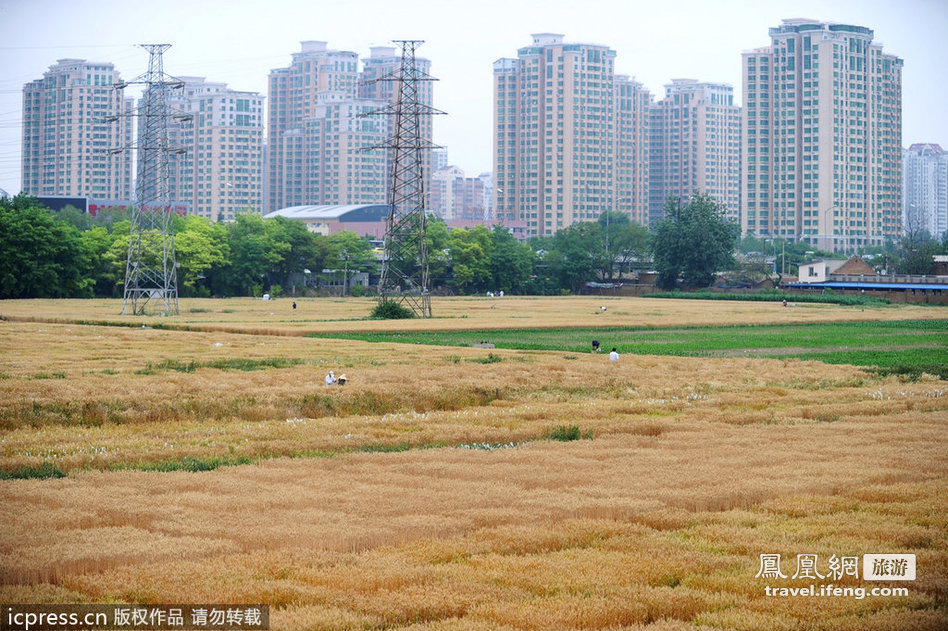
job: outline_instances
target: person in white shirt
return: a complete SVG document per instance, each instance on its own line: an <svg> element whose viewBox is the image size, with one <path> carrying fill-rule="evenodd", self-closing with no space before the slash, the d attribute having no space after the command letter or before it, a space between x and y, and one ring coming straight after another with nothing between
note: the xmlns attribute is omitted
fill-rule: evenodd
<svg viewBox="0 0 948 631"><path fill-rule="evenodd" d="M613 347L609 354L610 362L617 362L619 358L619 355L615 347Z"/></svg>
<svg viewBox="0 0 948 631"><path fill-rule="evenodd" d="M325 380L325 384L326 386L330 386L336 383L336 378L333 371L331 369L327 375L326 374Z"/></svg>

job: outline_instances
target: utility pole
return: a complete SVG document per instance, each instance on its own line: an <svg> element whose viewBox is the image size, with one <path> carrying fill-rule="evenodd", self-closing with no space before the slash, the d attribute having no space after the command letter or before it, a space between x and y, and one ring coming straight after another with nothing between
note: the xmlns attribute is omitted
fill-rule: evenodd
<svg viewBox="0 0 948 631"><path fill-rule="evenodd" d="M169 101L172 91L183 88L183 82L164 73L162 56L171 44L149 44L140 46L149 52L148 72L134 81L115 84L114 89L122 89L133 83L145 85L141 103L135 114L139 119L139 140L137 146L137 172L135 205L132 210L130 238L126 267L122 315L144 315L146 306L152 298L161 303L160 314L166 316L178 315L177 268L174 245L172 201L170 197L169 167L170 155L187 153L184 148L169 146L168 123L173 118L181 123L193 120L190 114L172 112ZM120 153L128 148L113 148L110 153Z"/></svg>
<svg viewBox="0 0 948 631"><path fill-rule="evenodd" d="M348 278L348 269L349 255L347 250L344 250L342 254L345 262L344 267L344 280L342 290L342 297L346 296L347 292Z"/></svg>
<svg viewBox="0 0 948 631"><path fill-rule="evenodd" d="M389 211L387 216L381 276L378 288L379 303L389 300L407 304L418 317L431 318L430 282L426 234L427 218L424 156L436 146L422 136L422 121L424 117L443 113L419 101L419 82L436 80L416 66L415 51L423 42L419 40L395 40L403 48L399 70L376 80L398 82L397 101L387 106L364 115L390 115L393 121L393 134L387 141L370 149L388 149L391 153L391 177L388 194Z"/></svg>

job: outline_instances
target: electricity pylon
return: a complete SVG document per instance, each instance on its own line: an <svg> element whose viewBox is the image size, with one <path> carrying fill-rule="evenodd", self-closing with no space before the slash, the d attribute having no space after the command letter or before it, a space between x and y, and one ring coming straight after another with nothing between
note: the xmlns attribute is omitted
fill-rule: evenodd
<svg viewBox="0 0 948 631"><path fill-rule="evenodd" d="M430 283L426 234L427 223L424 155L436 146L422 134L424 117L442 113L419 101L419 82L436 80L416 66L415 51L423 42L419 40L395 40L403 48L399 70L375 80L398 82L397 99L387 106L364 115L390 115L393 119L393 134L388 140L369 149L387 149L391 151L391 173L388 194L388 210L381 275L378 290L379 303L389 300L407 304L417 316L431 318Z"/></svg>
<svg viewBox="0 0 948 631"><path fill-rule="evenodd" d="M190 114L173 112L169 103L172 90L183 88L183 82L164 73L162 56L171 44L147 44L140 46L149 52L148 72L134 81L117 83L115 89L123 89L130 84L141 84L145 86L140 106L135 113L139 121L137 152L137 171L135 204L132 210L130 238L126 268L122 314L143 315L150 300L161 301L161 314L167 316L178 315L177 269L174 244L172 201L170 197L169 155L186 153L184 148L169 146L168 121L173 118L182 122L191 120ZM128 148L115 148L111 153L120 153Z"/></svg>

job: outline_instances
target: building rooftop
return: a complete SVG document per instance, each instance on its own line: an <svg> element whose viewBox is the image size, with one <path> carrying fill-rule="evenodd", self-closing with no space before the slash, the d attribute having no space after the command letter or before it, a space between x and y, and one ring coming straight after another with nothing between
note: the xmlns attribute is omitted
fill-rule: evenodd
<svg viewBox="0 0 948 631"><path fill-rule="evenodd" d="M948 285L936 283L905 283L883 282L855 282L830 281L826 282L812 283L798 282L786 283L786 287L814 289L820 288L835 289L859 289L882 290L931 290L944 291L948 290Z"/></svg>
<svg viewBox="0 0 948 631"><path fill-rule="evenodd" d="M925 152L935 154L942 154L946 152L942 149L940 145L935 143L913 143L909 148L910 151L914 151Z"/></svg>
<svg viewBox="0 0 948 631"><path fill-rule="evenodd" d="M333 220L346 222L383 221L387 216L389 206L385 204L356 204L352 205L304 205L285 208L266 214L263 218L271 218L281 216L285 218L311 221L316 220Z"/></svg>

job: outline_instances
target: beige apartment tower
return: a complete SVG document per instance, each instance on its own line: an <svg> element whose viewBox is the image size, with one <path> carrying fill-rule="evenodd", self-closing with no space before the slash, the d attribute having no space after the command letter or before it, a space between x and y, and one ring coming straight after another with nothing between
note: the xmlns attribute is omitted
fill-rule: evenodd
<svg viewBox="0 0 948 631"><path fill-rule="evenodd" d="M642 84L624 75L615 75L616 117L614 182L616 189L616 210L630 214L632 221L644 226L649 225L650 176L649 170L650 150L649 124L652 96Z"/></svg>
<svg viewBox="0 0 948 631"><path fill-rule="evenodd" d="M519 49L517 59L502 58L494 63L494 216L525 221L527 235L549 235L574 223L596 220L603 211L621 211L638 220L643 208L635 206L647 199L643 160L648 148L636 144L637 129L647 121L642 102L648 97L641 85L614 74L615 51L603 45L565 43L561 34L534 34L532 44Z"/></svg>
<svg viewBox="0 0 948 631"><path fill-rule="evenodd" d="M378 203L387 202L390 156L387 150L366 150L388 141L390 126L389 115L367 115L385 107L398 97L398 83L394 79L401 65L401 56L396 54L394 47L380 46L371 48L369 57L362 60L363 70L357 53L329 49L325 41L302 41L301 51L293 54L290 66L270 71L269 83L267 195L266 204L269 213L291 206ZM421 81L418 100L429 107L432 99L431 81ZM429 71L430 61L416 57L416 67L425 75ZM422 135L431 144L431 121L422 121ZM422 162L430 168L431 160L429 149Z"/></svg>
<svg viewBox="0 0 948 631"><path fill-rule="evenodd" d="M171 200L188 203L191 213L216 221L232 221L238 212L262 212L264 108L264 98L257 93L230 90L225 83L211 82L202 77L182 77L184 89L172 91L170 106L177 114L191 114L192 120L181 123L174 116L169 123L169 142L171 146L186 149L184 153L170 155L169 190Z"/></svg>
<svg viewBox="0 0 948 631"><path fill-rule="evenodd" d="M901 230L901 59L886 53L873 40L873 31L865 27L793 18L770 30L771 45L743 53L744 130L742 182L743 230L758 236L802 240L828 251L849 252L897 238Z"/></svg>
<svg viewBox="0 0 948 631"><path fill-rule="evenodd" d="M488 219L489 206L485 205L485 188L490 187L483 177L465 177L464 171L455 165L449 165L442 168L435 170L431 177L431 183L428 208L433 214L446 221L461 219L474 219L481 220Z"/></svg>
<svg viewBox="0 0 948 631"><path fill-rule="evenodd" d="M740 221L741 197L741 108L733 103L733 88L726 84L701 82L691 79L675 79L665 87L665 98L652 106L651 125L651 154L653 162L651 166L652 218L662 218L667 198L672 197L687 200L697 191L708 195L724 206L727 217L735 221Z"/></svg>
<svg viewBox="0 0 948 631"><path fill-rule="evenodd" d="M105 199L131 199L133 192L132 154L128 151L112 153L108 150L132 146L133 137L132 99L123 97L122 92L112 87L121 80L112 63L90 62L80 59L61 59L44 74L43 78L26 84L23 91L22 191L37 196L72 196Z"/></svg>

